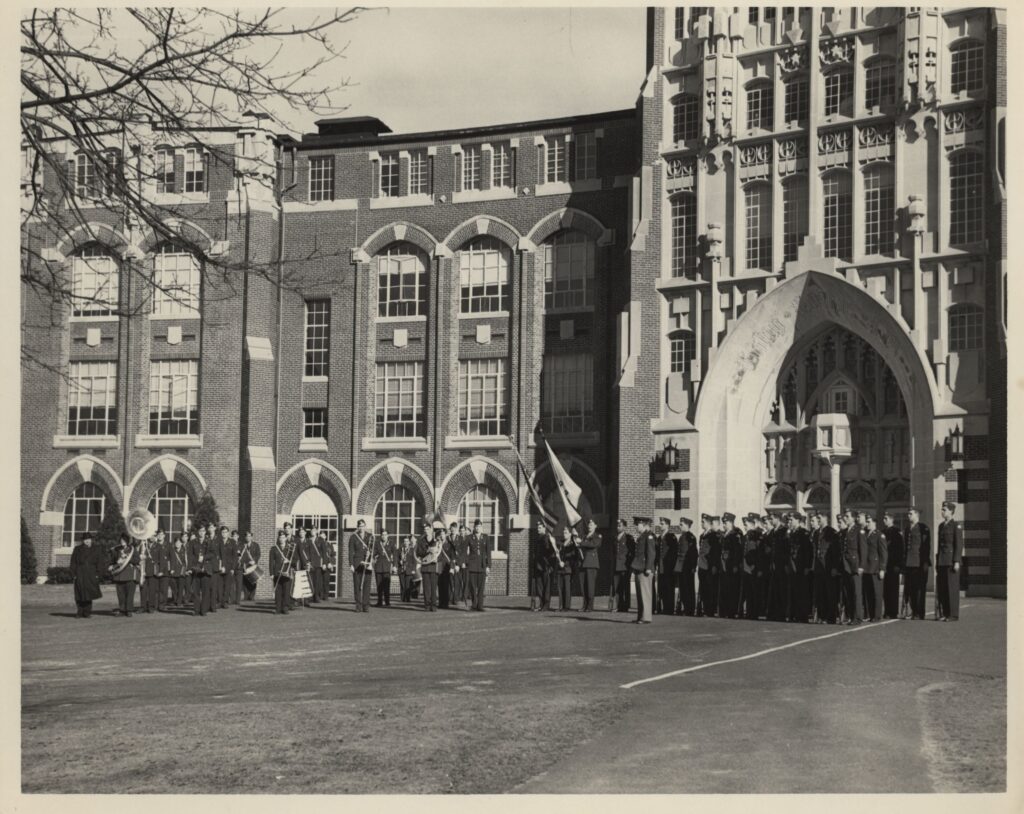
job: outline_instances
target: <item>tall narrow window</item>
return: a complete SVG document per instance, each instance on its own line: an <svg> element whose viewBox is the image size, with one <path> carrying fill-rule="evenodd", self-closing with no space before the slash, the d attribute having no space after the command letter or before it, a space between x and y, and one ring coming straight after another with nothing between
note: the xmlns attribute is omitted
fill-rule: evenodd
<svg viewBox="0 0 1024 814"><path fill-rule="evenodd" d="M546 144L545 179L546 183L563 182L567 180L566 171L566 144L564 136L547 137Z"/></svg>
<svg viewBox="0 0 1024 814"><path fill-rule="evenodd" d="M196 316L199 308L201 279L200 266L194 255L184 247L173 243L163 243L154 257L154 314L167 315Z"/></svg>
<svg viewBox="0 0 1024 814"><path fill-rule="evenodd" d="M979 241L983 238L983 208L984 204L983 159L980 153L969 151L963 151L953 155L949 163L950 204L950 234L949 241L951 245L967 244Z"/></svg>
<svg viewBox="0 0 1024 814"><path fill-rule="evenodd" d="M676 7L674 13L674 37L678 40L682 40L686 38L686 9L682 7Z"/></svg>
<svg viewBox="0 0 1024 814"><path fill-rule="evenodd" d="M696 139L699 135L699 106L697 97L692 95L683 95L673 100L673 138L675 142L682 142Z"/></svg>
<svg viewBox="0 0 1024 814"><path fill-rule="evenodd" d="M482 533L490 545L492 551L508 551L508 537L504 520L504 502L494 490L484 485L476 485L461 500L458 511L459 522L472 529L478 519L481 523Z"/></svg>
<svg viewBox="0 0 1024 814"><path fill-rule="evenodd" d="M873 108L897 104L897 72L895 63L888 61L881 61L870 65L865 72L865 106L869 111Z"/></svg>
<svg viewBox="0 0 1024 814"><path fill-rule="evenodd" d="M71 362L69 373L69 388L67 430L68 436L114 436L117 432L117 366L115 362Z"/></svg>
<svg viewBox="0 0 1024 814"><path fill-rule="evenodd" d="M670 373L684 373L684 379L689 379L690 372L692 363L696 356L696 345L694 333L690 331L680 331L670 337Z"/></svg>
<svg viewBox="0 0 1024 814"><path fill-rule="evenodd" d="M187 148L184 153L184 184L183 188L185 193L200 193L206 191L205 155L199 148Z"/></svg>
<svg viewBox="0 0 1024 814"><path fill-rule="evenodd" d="M969 304L958 304L948 309L948 343L950 352L962 352L982 349L983 341L983 311L980 307Z"/></svg>
<svg viewBox="0 0 1024 814"><path fill-rule="evenodd" d="M864 229L866 254L887 254L893 251L895 243L895 195L891 168L874 165L865 170L863 178L864 184Z"/></svg>
<svg viewBox="0 0 1024 814"><path fill-rule="evenodd" d="M330 331L330 299L305 301L305 328L304 377L325 377L329 375Z"/></svg>
<svg viewBox="0 0 1024 814"><path fill-rule="evenodd" d="M495 238L481 237L473 240L459 252L460 287L460 313L466 314L475 313L502 312L508 310L508 280L509 250Z"/></svg>
<svg viewBox="0 0 1024 814"><path fill-rule="evenodd" d="M512 188L514 176L514 152L510 144L500 144L495 146L492 155L492 174L491 187L496 188Z"/></svg>
<svg viewBox="0 0 1024 814"><path fill-rule="evenodd" d="M105 510L105 494L100 487L88 481L78 486L65 503L62 533L62 545L66 548L70 548L80 543L83 536L87 533L95 534L99 530Z"/></svg>
<svg viewBox="0 0 1024 814"><path fill-rule="evenodd" d="M852 72L847 69L839 69L826 74L824 86L825 96L824 112L825 116L838 115L848 116L852 114L852 95L853 81Z"/></svg>
<svg viewBox="0 0 1024 814"><path fill-rule="evenodd" d="M303 408L303 439L322 439L326 440L327 436L327 408L317 407L319 408Z"/></svg>
<svg viewBox="0 0 1024 814"><path fill-rule="evenodd" d="M423 362L419 361L377 363L376 368L375 393L375 435L379 438L425 437L425 418L423 408Z"/></svg>
<svg viewBox="0 0 1024 814"><path fill-rule="evenodd" d="M481 175L482 155L481 146L477 145L464 148L462 155L462 190L477 190L481 189Z"/></svg>
<svg viewBox="0 0 1024 814"><path fill-rule="evenodd" d="M771 189L765 184L754 184L745 189L746 268L753 270L769 270L771 266Z"/></svg>
<svg viewBox="0 0 1024 814"><path fill-rule="evenodd" d="M197 435L199 430L198 380L198 360L164 360L151 362L149 401L149 430L151 435Z"/></svg>
<svg viewBox="0 0 1024 814"><path fill-rule="evenodd" d="M74 259L72 269L72 315L77 316L105 316L114 313L118 304L119 273L117 263L107 252L105 248L97 244L91 244L84 247Z"/></svg>
<svg viewBox="0 0 1024 814"><path fill-rule="evenodd" d="M380 197L397 197L399 194L399 156L395 153L387 153L380 156L380 178L379 191Z"/></svg>
<svg viewBox="0 0 1024 814"><path fill-rule="evenodd" d="M968 92L981 89L984 85L984 46L979 42L969 39L950 48L951 88L952 93Z"/></svg>
<svg viewBox="0 0 1024 814"><path fill-rule="evenodd" d="M848 261L852 260L852 205L849 176L843 172L832 172L823 178L824 255Z"/></svg>
<svg viewBox="0 0 1024 814"><path fill-rule="evenodd" d="M378 267L378 317L408 317L425 315L427 290L426 269L427 262L423 254L413 245L406 243L391 244L377 259Z"/></svg>
<svg viewBox="0 0 1024 814"><path fill-rule="evenodd" d="M673 199L671 203L671 265L673 277L686 277L695 271L697 255L696 210L696 201L694 195L682 195Z"/></svg>
<svg viewBox="0 0 1024 814"><path fill-rule="evenodd" d="M459 434L469 436L504 436L508 432L505 406L506 396L506 379L504 359L475 359L459 361L459 389L458 394Z"/></svg>
<svg viewBox="0 0 1024 814"><path fill-rule="evenodd" d="M580 180L591 179L597 177L597 141L595 133L591 132L575 134L575 179Z"/></svg>
<svg viewBox="0 0 1024 814"><path fill-rule="evenodd" d="M572 433L592 431L595 425L593 390L593 357L589 354L547 354L544 358L542 374L541 418L546 430L552 433Z"/></svg>
<svg viewBox="0 0 1024 814"><path fill-rule="evenodd" d="M423 504L410 489L401 485L395 485L386 490L376 504L374 516L374 533L379 534L386 530L392 539L400 540L417 532L420 519L423 515Z"/></svg>
<svg viewBox="0 0 1024 814"><path fill-rule="evenodd" d="M92 157L85 154L77 154L75 161L75 193L77 198L85 200L100 198L102 194L102 186L96 164Z"/></svg>
<svg viewBox="0 0 1024 814"><path fill-rule="evenodd" d="M154 494L149 503L148 510L157 518L157 527L163 530L172 539L184 532L187 519L191 517L190 499L187 491L177 483L169 482L159 488Z"/></svg>
<svg viewBox="0 0 1024 814"><path fill-rule="evenodd" d="M765 84L759 84L746 90L747 116L747 129L760 129L769 130L773 129L773 89L771 85Z"/></svg>
<svg viewBox="0 0 1024 814"><path fill-rule="evenodd" d="M806 177L800 176L794 176L785 182L782 189L783 205L783 233L784 261L789 262L797 259L798 249L808 232L808 194Z"/></svg>
<svg viewBox="0 0 1024 814"><path fill-rule="evenodd" d="M786 123L798 123L807 121L809 108L809 84L806 78L801 77L788 80L785 84L784 109L784 118Z"/></svg>
<svg viewBox="0 0 1024 814"><path fill-rule="evenodd" d="M416 195L429 194L430 190L429 183L429 156L425 150L410 151L409 178L409 194Z"/></svg>
<svg viewBox="0 0 1024 814"><path fill-rule="evenodd" d="M160 149L156 151L154 165L156 185L156 189L157 193L171 193L175 192L175 178L174 151L170 149Z"/></svg>
<svg viewBox="0 0 1024 814"><path fill-rule="evenodd" d="M309 164L309 182L310 186L309 197L310 201L329 201L334 199L334 160L333 156L310 157Z"/></svg>
<svg viewBox="0 0 1024 814"><path fill-rule="evenodd" d="M565 229L549 239L542 247L545 276L545 308L550 309L590 308L593 304L594 287L595 251L594 242L582 232Z"/></svg>

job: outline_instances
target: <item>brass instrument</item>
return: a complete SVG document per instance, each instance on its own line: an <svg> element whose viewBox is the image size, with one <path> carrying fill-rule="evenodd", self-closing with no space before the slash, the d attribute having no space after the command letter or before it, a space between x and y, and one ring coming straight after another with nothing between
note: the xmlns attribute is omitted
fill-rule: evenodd
<svg viewBox="0 0 1024 814"><path fill-rule="evenodd" d="M131 537L143 544L140 548L139 585L145 584L145 565L148 549L148 540L156 534L158 522L156 517L149 510L137 509L130 514L126 521L127 529ZM123 569L123 565L114 573L118 573Z"/></svg>

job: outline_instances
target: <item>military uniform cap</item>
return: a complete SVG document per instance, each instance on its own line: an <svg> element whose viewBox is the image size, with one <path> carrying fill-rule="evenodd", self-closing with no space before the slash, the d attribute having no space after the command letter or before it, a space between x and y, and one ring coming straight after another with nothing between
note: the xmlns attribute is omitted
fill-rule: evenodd
<svg viewBox="0 0 1024 814"><path fill-rule="evenodd" d="M687 517L680 517L680 524L684 524L688 527L692 526L693 522L691 518Z"/></svg>
<svg viewBox="0 0 1024 814"><path fill-rule="evenodd" d="M956 510L957 506L956 502L948 501L944 501L941 503L941 507L946 509L952 512Z"/></svg>
<svg viewBox="0 0 1024 814"><path fill-rule="evenodd" d="M771 518L769 514L766 514L760 517L761 520L766 523L770 521Z"/></svg>
<svg viewBox="0 0 1024 814"><path fill-rule="evenodd" d="M430 527L437 529L444 529L444 524L439 520L434 520Z"/></svg>
<svg viewBox="0 0 1024 814"><path fill-rule="evenodd" d="M735 522L736 517L734 513L729 512L725 512L722 516L723 521L730 522Z"/></svg>
<svg viewBox="0 0 1024 814"><path fill-rule="evenodd" d="M671 525L671 520L667 517L661 516L663 517L659 517L659 522L667 526Z"/></svg>
<svg viewBox="0 0 1024 814"><path fill-rule="evenodd" d="M650 523L651 518L640 516L633 516L633 524L637 525Z"/></svg>
<svg viewBox="0 0 1024 814"><path fill-rule="evenodd" d="M711 515L707 513L702 513L701 516L701 520L704 521L710 521L713 519Z"/></svg>
<svg viewBox="0 0 1024 814"><path fill-rule="evenodd" d="M807 519L804 514L799 512L794 512L792 517L802 522Z"/></svg>
<svg viewBox="0 0 1024 814"><path fill-rule="evenodd" d="M711 515L709 519L713 522L720 522L721 518L720 516L716 515Z"/></svg>

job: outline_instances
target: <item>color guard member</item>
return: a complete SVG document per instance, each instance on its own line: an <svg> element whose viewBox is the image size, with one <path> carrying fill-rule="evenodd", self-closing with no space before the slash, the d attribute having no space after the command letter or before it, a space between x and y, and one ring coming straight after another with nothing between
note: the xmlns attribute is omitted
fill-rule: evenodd
<svg viewBox="0 0 1024 814"><path fill-rule="evenodd" d="M960 570L963 553L963 533L961 524L954 519L956 504L945 500L940 509L942 520L938 529L936 565L936 586L937 618L946 621L957 621L959 616Z"/></svg>
<svg viewBox="0 0 1024 814"><path fill-rule="evenodd" d="M575 544L572 539L572 529L567 525L562 528L562 537L557 547L556 556L561 564L557 571L560 603L559 612L567 612L571 610L572 590L571 582L573 571L572 559L575 551Z"/></svg>
<svg viewBox="0 0 1024 814"><path fill-rule="evenodd" d="M586 520L587 533L580 545L583 555L581 566L583 577L583 612L593 612L596 595L596 589L597 577L600 565L599 554L603 542L593 518Z"/></svg>
<svg viewBox="0 0 1024 814"><path fill-rule="evenodd" d="M531 573L531 611L542 611L550 609L551 588L550 581L551 574L550 559L550 552L553 544L543 520L538 520L536 526L533 539Z"/></svg>

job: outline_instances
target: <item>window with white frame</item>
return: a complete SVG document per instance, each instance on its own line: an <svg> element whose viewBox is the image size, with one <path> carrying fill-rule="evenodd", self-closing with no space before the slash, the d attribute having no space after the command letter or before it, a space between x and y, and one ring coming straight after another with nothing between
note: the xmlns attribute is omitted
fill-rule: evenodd
<svg viewBox="0 0 1024 814"><path fill-rule="evenodd" d="M198 359L186 360L164 360L151 362L149 400L149 431L151 435L172 436L197 435L199 431L198 376Z"/></svg>
<svg viewBox="0 0 1024 814"><path fill-rule="evenodd" d="M305 326L304 377L325 377L329 375L330 335L330 299L305 301Z"/></svg>
<svg viewBox="0 0 1024 814"><path fill-rule="evenodd" d="M686 38L687 32L687 10L683 7L676 7L674 15L674 37L678 40L682 40Z"/></svg>
<svg viewBox="0 0 1024 814"><path fill-rule="evenodd" d="M492 175L491 184L492 188L512 188L514 183L514 151L510 144L499 144L494 146L492 157Z"/></svg>
<svg viewBox="0 0 1024 814"><path fill-rule="evenodd" d="M173 243L163 243L154 256L154 278L153 313L160 315L178 315L193 316L199 311L201 278L200 266L195 256L184 247Z"/></svg>
<svg viewBox="0 0 1024 814"><path fill-rule="evenodd" d="M875 165L867 168L863 175L865 254L880 254L893 252L895 244L895 195L892 169L887 166Z"/></svg>
<svg viewBox="0 0 1024 814"><path fill-rule="evenodd" d="M695 95L686 94L673 99L673 141L682 142L696 139L699 134L699 100Z"/></svg>
<svg viewBox="0 0 1024 814"><path fill-rule="evenodd" d="M148 510L153 514L157 521L157 528L163 530L168 537L172 540L184 533L187 521L191 515L190 497L187 491L180 485L174 482L168 482L159 488L150 499Z"/></svg>
<svg viewBox="0 0 1024 814"><path fill-rule="evenodd" d="M582 180L596 178L597 174L597 141L595 132L585 132L574 135L575 153L575 179Z"/></svg>
<svg viewBox="0 0 1024 814"><path fill-rule="evenodd" d="M507 434L506 402L506 375L504 358L462 360L459 364L459 389L458 394L459 434L466 436L494 436Z"/></svg>
<svg viewBox="0 0 1024 814"><path fill-rule="evenodd" d="M496 239L491 237L480 237L473 240L459 251L460 287L460 314L503 312L508 311L509 286L509 248Z"/></svg>
<svg viewBox="0 0 1024 814"><path fill-rule="evenodd" d="M87 533L95 535L100 528L105 510L106 495L100 487L93 483L89 482L80 485L72 492L65 504L62 532L62 547L70 548L80 543L83 536Z"/></svg>
<svg viewBox="0 0 1024 814"><path fill-rule="evenodd" d="M807 120L809 111L809 83L806 77L799 77L788 80L785 84L784 99L784 119L786 123L799 123Z"/></svg>
<svg viewBox="0 0 1024 814"><path fill-rule="evenodd" d="M303 439L327 439L327 408L319 408L303 408Z"/></svg>
<svg viewBox="0 0 1024 814"><path fill-rule="evenodd" d="M416 195L428 194L430 190L429 183L429 157L426 150L416 150L410 152L409 165L409 195Z"/></svg>
<svg viewBox="0 0 1024 814"><path fill-rule="evenodd" d="M948 309L948 343L950 352L960 352L980 350L983 344L983 311L980 307L969 304L958 304Z"/></svg>
<svg viewBox="0 0 1024 814"><path fill-rule="evenodd" d="M426 259L421 251L410 243L397 243L389 245L377 258L378 270L378 317L409 317L426 315L427 288Z"/></svg>
<svg viewBox="0 0 1024 814"><path fill-rule="evenodd" d="M809 223L808 212L808 193L806 176L797 175L787 179L782 188L783 206L783 235L784 261L793 261L797 259L798 249L808 232Z"/></svg>
<svg viewBox="0 0 1024 814"><path fill-rule="evenodd" d="M184 193L200 193L206 191L206 164L204 152L200 148L191 147L184 150Z"/></svg>
<svg viewBox="0 0 1024 814"><path fill-rule="evenodd" d="M695 270L697 257L697 234L696 197L687 193L671 199L671 268L673 277L686 277Z"/></svg>
<svg viewBox="0 0 1024 814"><path fill-rule="evenodd" d="M67 435L76 437L89 436L114 436L117 432L117 362L71 362L69 372Z"/></svg>
<svg viewBox="0 0 1024 814"><path fill-rule="evenodd" d="M589 354L546 354L543 362L542 379L541 417L545 431L552 433L574 433L593 431L595 424L593 389L593 357Z"/></svg>
<svg viewBox="0 0 1024 814"><path fill-rule="evenodd" d="M163 148L156 151L154 159L154 169L156 184L156 192L162 194L175 192L175 155L173 150L169 148Z"/></svg>
<svg viewBox="0 0 1024 814"><path fill-rule="evenodd" d="M461 189L464 191L481 190L481 177L482 151L480 145L474 145L463 148L461 163Z"/></svg>
<svg viewBox="0 0 1024 814"><path fill-rule="evenodd" d="M314 201L329 201L334 199L334 156L319 156L309 158L309 200Z"/></svg>
<svg viewBox="0 0 1024 814"><path fill-rule="evenodd" d="M745 202L745 225L746 229L745 252L746 268L752 270L769 270L771 266L771 190L767 184L752 184L744 190Z"/></svg>
<svg viewBox="0 0 1024 814"><path fill-rule="evenodd" d="M692 363L696 356L696 344L695 337L692 331L678 331L670 337L670 373L683 373L685 379L689 379Z"/></svg>
<svg viewBox="0 0 1024 814"><path fill-rule="evenodd" d="M953 46L950 50L951 92L955 94L960 92L980 90L984 87L984 45L976 40L967 40Z"/></svg>
<svg viewBox="0 0 1024 814"><path fill-rule="evenodd" d="M823 215L824 253L825 257L834 257L849 261L852 257L852 198L848 174L841 171L828 173L822 180L823 194Z"/></svg>
<svg viewBox="0 0 1024 814"><path fill-rule="evenodd" d="M747 89L746 94L747 116L747 130L761 129L768 130L773 129L773 87L769 84L761 83Z"/></svg>
<svg viewBox="0 0 1024 814"><path fill-rule="evenodd" d="M875 107L882 107L897 104L897 68L894 62L887 60L883 60L873 63L865 69L865 107L869 110Z"/></svg>
<svg viewBox="0 0 1024 814"><path fill-rule="evenodd" d="M488 541L492 552L508 552L508 544L507 525L505 521L505 503L496 491L485 485L477 485L464 495L460 503L458 511L459 522L472 530L477 520L481 521L481 532Z"/></svg>
<svg viewBox="0 0 1024 814"><path fill-rule="evenodd" d="M853 78L852 72L848 69L841 69L830 72L825 76L824 89L825 94L824 111L824 116L839 115L851 116L852 110Z"/></svg>
<svg viewBox="0 0 1024 814"><path fill-rule="evenodd" d="M545 278L545 307L552 310L559 309L589 308L593 306L595 259L595 242L583 233L576 230L563 230L547 240L542 247Z"/></svg>
<svg viewBox="0 0 1024 814"><path fill-rule="evenodd" d="M402 485L394 485L384 492L376 504L374 516L374 534L380 534L386 530L391 538L400 541L417 533L417 525L423 514L423 503L410 489Z"/></svg>
<svg viewBox="0 0 1024 814"><path fill-rule="evenodd" d="M399 194L399 157L397 153L385 153L380 156L379 197L397 197Z"/></svg>
<svg viewBox="0 0 1024 814"><path fill-rule="evenodd" d="M425 437L425 419L423 407L423 361L418 361L377 363L375 385L375 436L379 438L402 438Z"/></svg>
<svg viewBox="0 0 1024 814"><path fill-rule="evenodd" d="M951 245L974 243L983 239L983 211L984 201L983 176L984 164L982 154L972 151L962 151L953 155L949 161L950 228L949 241Z"/></svg>
<svg viewBox="0 0 1024 814"><path fill-rule="evenodd" d="M567 180L566 165L566 142L564 136L555 136L546 138L545 177L545 183L563 182Z"/></svg>
<svg viewBox="0 0 1024 814"><path fill-rule="evenodd" d="M112 194L116 174L119 170L119 155L114 151L108 151L98 160L92 156L82 153L77 154L74 164L75 176L75 196L82 200L95 200Z"/></svg>
<svg viewBox="0 0 1024 814"><path fill-rule="evenodd" d="M118 306L119 271L117 263L104 247L97 244L86 245L73 259L72 270L72 314L77 317L86 316L105 316L114 313Z"/></svg>

